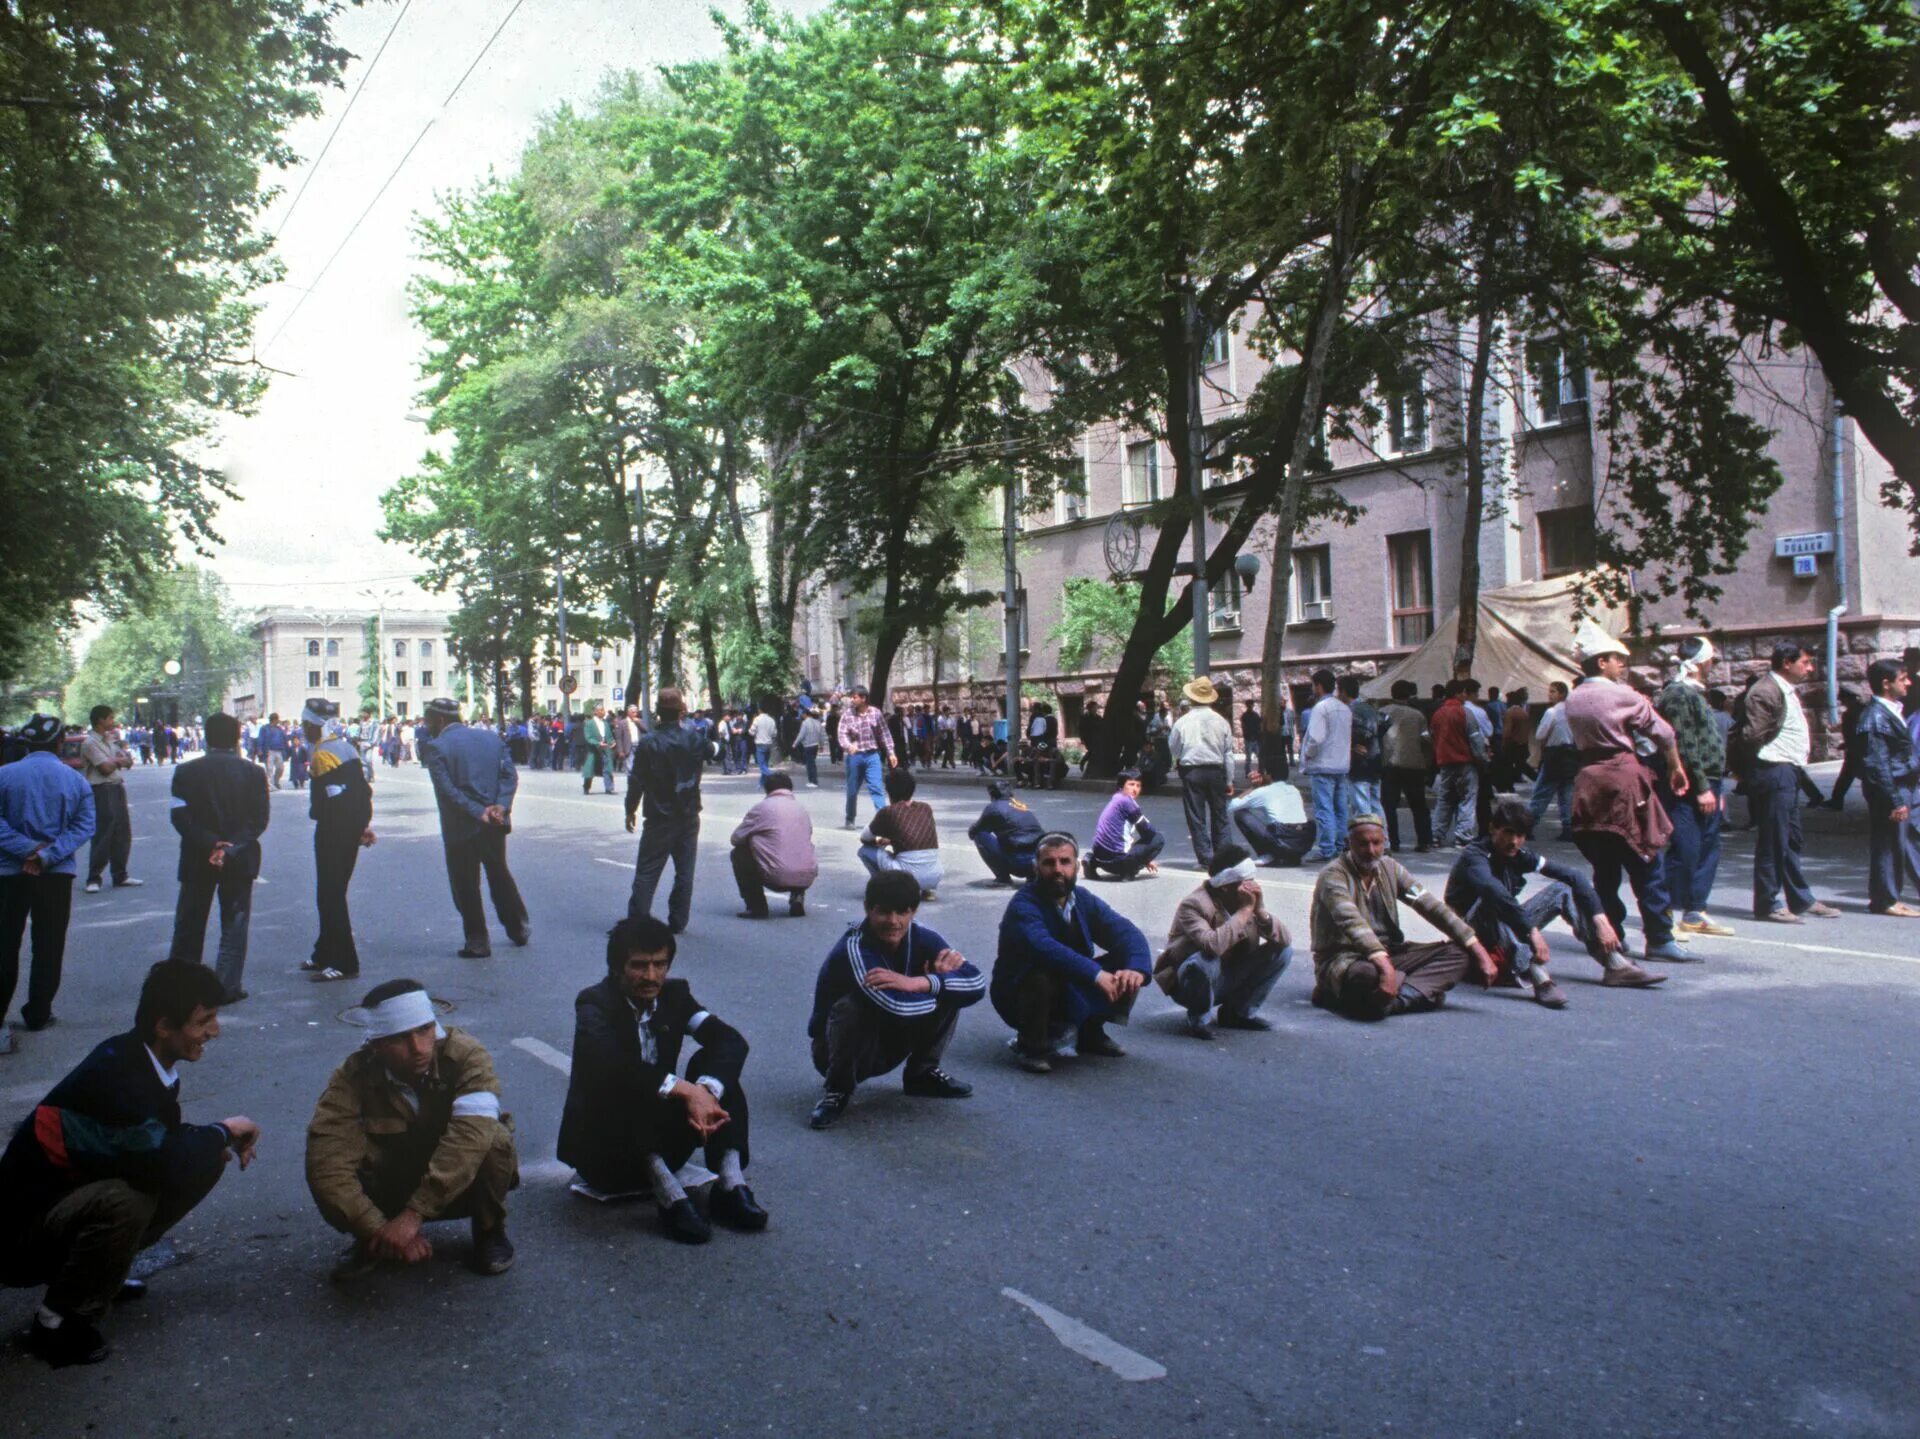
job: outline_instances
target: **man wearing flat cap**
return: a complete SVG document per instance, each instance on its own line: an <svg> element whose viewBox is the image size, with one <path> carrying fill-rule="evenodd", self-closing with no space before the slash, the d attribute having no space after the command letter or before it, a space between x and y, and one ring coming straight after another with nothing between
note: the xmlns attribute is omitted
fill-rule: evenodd
<svg viewBox="0 0 1920 1439"><path fill-rule="evenodd" d="M427 1222L467 1218L471 1228L470 1268L486 1276L505 1272L515 1255L506 1233L506 1193L519 1182L511 1119L503 1110L490 1054L472 1035L440 1026L431 996L416 979L394 979L376 986L363 997L365 1044L334 1071L309 1123L306 1150L306 1180L325 1221L355 1241L333 1272L337 1281L356 1278L384 1263L418 1264L432 1257L432 1246L421 1230Z"/></svg>
<svg viewBox="0 0 1920 1439"><path fill-rule="evenodd" d="M358 748L339 732L337 704L322 697L308 700L302 712L302 732L311 750L310 816L314 821L315 876L319 931L311 958L302 966L318 982L335 982L358 976L359 963L346 896L360 849L373 845L371 785Z"/></svg>
<svg viewBox="0 0 1920 1439"><path fill-rule="evenodd" d="M432 782L440 817L444 853L454 903L462 922L464 937L461 958L489 958L492 945L479 883L483 868L498 918L515 945L525 945L530 937L529 913L507 864L506 839L511 830L511 810L517 787L517 772L505 742L491 729L467 726L454 700L441 698L428 701L424 715L429 737L421 746L421 758Z"/></svg>

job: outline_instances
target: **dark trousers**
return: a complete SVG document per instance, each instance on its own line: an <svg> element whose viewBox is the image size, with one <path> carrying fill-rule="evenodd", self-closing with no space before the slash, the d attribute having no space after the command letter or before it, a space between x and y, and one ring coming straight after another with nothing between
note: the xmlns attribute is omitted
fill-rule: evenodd
<svg viewBox="0 0 1920 1439"><path fill-rule="evenodd" d="M1896 821L1891 818L1892 804L1869 789L1866 794L1868 815L1870 909L1883 911L1899 903L1903 886L1911 885L1920 892L1920 818L1910 806L1906 820Z"/></svg>
<svg viewBox="0 0 1920 1439"><path fill-rule="evenodd" d="M1626 907L1618 892L1623 879L1629 884L1638 906L1647 945L1656 946L1672 940L1671 902L1666 887L1664 853L1643 860L1619 835L1603 832L1575 832L1575 843L1590 864L1603 909L1619 934L1623 932Z"/></svg>
<svg viewBox="0 0 1920 1439"><path fill-rule="evenodd" d="M1273 822L1248 805L1234 814L1234 821L1258 860L1283 867L1297 867L1313 847L1316 835L1316 824L1311 820L1295 825L1286 825Z"/></svg>
<svg viewBox="0 0 1920 1439"><path fill-rule="evenodd" d="M117 884L127 880L131 841L130 820L124 783L92 785L95 815L95 827L89 850L88 883L98 883L110 866L113 882Z"/></svg>
<svg viewBox="0 0 1920 1439"><path fill-rule="evenodd" d="M1210 869L1214 850L1228 842L1230 834L1227 818L1226 771L1223 765L1199 764L1180 768L1184 817L1195 854L1202 868Z"/></svg>
<svg viewBox="0 0 1920 1439"><path fill-rule="evenodd" d="M577 1166L580 1177L593 1187L612 1194L644 1190L651 1185L647 1157L657 1155L670 1170L677 1170L699 1150L707 1167L717 1172L727 1152L736 1150L743 1168L750 1162L748 1101L738 1076L717 1075L726 1084L720 1101L729 1121L704 1140L686 1121L684 1109L676 1100L623 1114L615 1112L603 1117L618 1136L617 1144L596 1143L597 1162ZM681 1073L691 1083L710 1073L703 1051L696 1050Z"/></svg>
<svg viewBox="0 0 1920 1439"><path fill-rule="evenodd" d="M812 1061L830 1089L850 1094L859 1081L883 1075L905 1063L908 1079L936 1068L955 1030L960 1009L943 1003L924 1016L904 1017L886 1014L861 995L846 995L829 1008L823 1033L812 1041Z"/></svg>
<svg viewBox="0 0 1920 1439"><path fill-rule="evenodd" d="M123 1179L107 1179L84 1184L66 1194L19 1234L0 1239L0 1275L9 1284L23 1287L46 1283L45 1305L61 1315L93 1321L104 1315L122 1287L140 1250L157 1242L207 1196L223 1171L215 1166L200 1183L151 1192L135 1188Z"/></svg>
<svg viewBox="0 0 1920 1439"><path fill-rule="evenodd" d="M749 912L761 916L769 914L766 890L769 886L748 843L732 846L730 853L732 870L744 905ZM793 899L802 899L807 891L803 888L784 891Z"/></svg>
<svg viewBox="0 0 1920 1439"><path fill-rule="evenodd" d="M44 874L33 876L23 874L0 877L0 1022L4 1021L17 986L20 953L29 919L32 925L31 968L27 998L21 1016L30 1025L43 1024L51 1015L51 1008L60 986L74 875Z"/></svg>
<svg viewBox="0 0 1920 1439"><path fill-rule="evenodd" d="M1780 907L1784 890L1785 907L1797 915L1812 906L1816 899L1806 882L1801 867L1802 833L1800 810L1800 769L1785 762L1757 761L1747 779L1749 804L1754 820L1753 914L1761 919Z"/></svg>
<svg viewBox="0 0 1920 1439"><path fill-rule="evenodd" d="M1381 797L1390 845L1395 851L1401 847L1398 811L1403 801L1412 814L1417 845L1424 848L1431 846L1433 839L1431 821L1426 791L1426 774L1424 770L1385 766L1382 772Z"/></svg>
<svg viewBox="0 0 1920 1439"><path fill-rule="evenodd" d="M1404 945L1390 953L1393 966L1402 977L1398 993L1383 1009L1376 986L1371 995L1356 995L1343 988L1336 990L1316 980L1312 1003L1349 1018L1375 1020L1392 1015L1418 1013L1440 1008L1447 994L1464 976L1473 959L1466 949L1446 941Z"/></svg>
<svg viewBox="0 0 1920 1439"><path fill-rule="evenodd" d="M796 746L793 751L794 756L799 757L804 766L809 785L818 785L817 763L819 746L815 745L807 746Z"/></svg>
<svg viewBox="0 0 1920 1439"><path fill-rule="evenodd" d="M606 793L615 793L614 766L614 754L611 748L594 747L587 750L582 767L583 781L583 793L589 792L596 770L603 780Z"/></svg>
<svg viewBox="0 0 1920 1439"><path fill-rule="evenodd" d="M216 974L229 996L241 988L248 943L253 876L237 870L231 874L203 863L180 882L169 960L202 963L209 912L216 895L220 905L221 937L216 956Z"/></svg>
<svg viewBox="0 0 1920 1439"><path fill-rule="evenodd" d="M1015 878L1031 878L1035 871L1035 855L1033 851L1009 849L998 834L986 833L975 837L973 841L978 855L999 881L1010 881Z"/></svg>
<svg viewBox="0 0 1920 1439"><path fill-rule="evenodd" d="M320 969L333 968L350 977L360 972L347 898L348 888L361 850L359 830L316 826L314 837L316 898L319 931L312 955L313 966Z"/></svg>
<svg viewBox="0 0 1920 1439"><path fill-rule="evenodd" d="M517 940L526 934L529 922L528 911L507 864L506 848L507 832L504 827L484 825L472 834L456 837L443 833L443 847L453 901L462 921L464 937L468 947L484 949L490 946L489 932L481 891L481 874L484 869L487 887L502 927Z"/></svg>
<svg viewBox="0 0 1920 1439"><path fill-rule="evenodd" d="M1110 1022L1127 1024L1138 992L1113 1005L1097 986L1081 984L1052 969L1037 965L1023 978L1017 991L1015 1004L1018 1046L1028 1053L1041 1053L1060 1044L1077 1028L1081 1033ZM1111 953L1094 956L1103 969L1112 974L1126 966Z"/></svg>
<svg viewBox="0 0 1920 1439"><path fill-rule="evenodd" d="M697 816L687 819L650 819L643 822L628 910L629 917L635 919L650 913L653 897L670 859L674 867L674 878L668 902L668 926L677 933L685 929L690 916L698 838L699 821Z"/></svg>
<svg viewBox="0 0 1920 1439"><path fill-rule="evenodd" d="M1166 841L1164 836L1156 830L1135 841L1123 855L1095 848L1088 852L1097 869L1105 870L1120 879L1131 879L1148 864L1155 861L1164 850Z"/></svg>
<svg viewBox="0 0 1920 1439"><path fill-rule="evenodd" d="M434 1221L472 1219L484 1230L500 1228L507 1215L506 1195L520 1183L512 1131L503 1123L496 1123L495 1139L471 1184L442 1211L429 1217ZM426 1165L417 1158L390 1158L383 1164L366 1164L357 1172L361 1189L388 1220L405 1210L426 1172ZM318 1204L324 1221L341 1233L353 1232L347 1215L322 1202Z"/></svg>
<svg viewBox="0 0 1920 1439"><path fill-rule="evenodd" d="M1666 884L1674 908L1683 918L1702 914L1706 909L1717 874L1725 812L1717 806L1712 814L1703 813L1695 795L1675 796L1662 785L1660 799L1675 829L1664 859Z"/></svg>

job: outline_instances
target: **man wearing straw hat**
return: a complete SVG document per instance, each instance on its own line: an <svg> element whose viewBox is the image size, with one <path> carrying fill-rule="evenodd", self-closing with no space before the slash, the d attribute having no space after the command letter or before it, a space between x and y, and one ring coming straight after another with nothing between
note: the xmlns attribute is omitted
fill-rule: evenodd
<svg viewBox="0 0 1920 1439"><path fill-rule="evenodd" d="M1214 708L1220 696L1209 678L1201 675L1187 684L1182 691L1193 706L1173 725L1169 737L1170 751L1182 782L1184 815L1195 855L1202 869L1210 869L1215 850L1229 841L1227 802L1230 788L1228 767L1233 743L1231 723Z"/></svg>
<svg viewBox="0 0 1920 1439"><path fill-rule="evenodd" d="M309 1123L305 1167L310 1190L328 1224L355 1240L334 1271L336 1281L357 1278L385 1263L423 1263L434 1252L422 1229L427 1222L467 1218L471 1228L470 1268L482 1275L500 1275L513 1264L514 1249L506 1234L506 1194L519 1182L511 1119L501 1108L498 1083L488 1051L468 1033L442 1028L425 986L412 979L393 979L375 987L363 998L365 1044L334 1071Z"/></svg>

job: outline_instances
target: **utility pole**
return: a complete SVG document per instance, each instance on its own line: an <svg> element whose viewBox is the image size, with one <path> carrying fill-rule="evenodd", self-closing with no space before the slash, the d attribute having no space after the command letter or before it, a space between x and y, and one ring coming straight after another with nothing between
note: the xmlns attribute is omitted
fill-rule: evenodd
<svg viewBox="0 0 1920 1439"><path fill-rule="evenodd" d="M1003 409L1001 420L1005 458L1003 541L1004 575L1006 710L1009 767L1016 753L1019 740L1021 683L1020 628L1021 611L1016 550L1017 526L1020 503L1018 471L1012 461L1012 446L1008 421Z"/></svg>
<svg viewBox="0 0 1920 1439"><path fill-rule="evenodd" d="M563 680L568 672L565 585L563 551L556 549L557 612L560 659L559 664L560 673ZM564 686L561 693L562 716L570 714L570 698Z"/></svg>
<svg viewBox="0 0 1920 1439"><path fill-rule="evenodd" d="M1210 608L1206 572L1207 557L1204 465L1206 446L1201 416L1200 362L1204 336L1195 294L1189 286L1185 300L1185 323L1187 332L1186 377L1187 439L1190 496L1192 504L1191 547L1193 610L1193 671L1196 679L1210 675Z"/></svg>

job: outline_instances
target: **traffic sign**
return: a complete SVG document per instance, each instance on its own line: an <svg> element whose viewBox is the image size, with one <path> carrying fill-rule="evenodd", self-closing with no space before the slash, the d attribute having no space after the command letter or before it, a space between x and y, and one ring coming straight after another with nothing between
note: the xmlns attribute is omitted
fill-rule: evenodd
<svg viewBox="0 0 1920 1439"><path fill-rule="evenodd" d="M619 686L615 686L612 690L611 697L614 704L619 704L623 702L624 696L624 689Z"/></svg>
<svg viewBox="0 0 1920 1439"><path fill-rule="evenodd" d="M578 676L570 672L562 675L559 684L559 688L564 695L572 695L578 687Z"/></svg>

